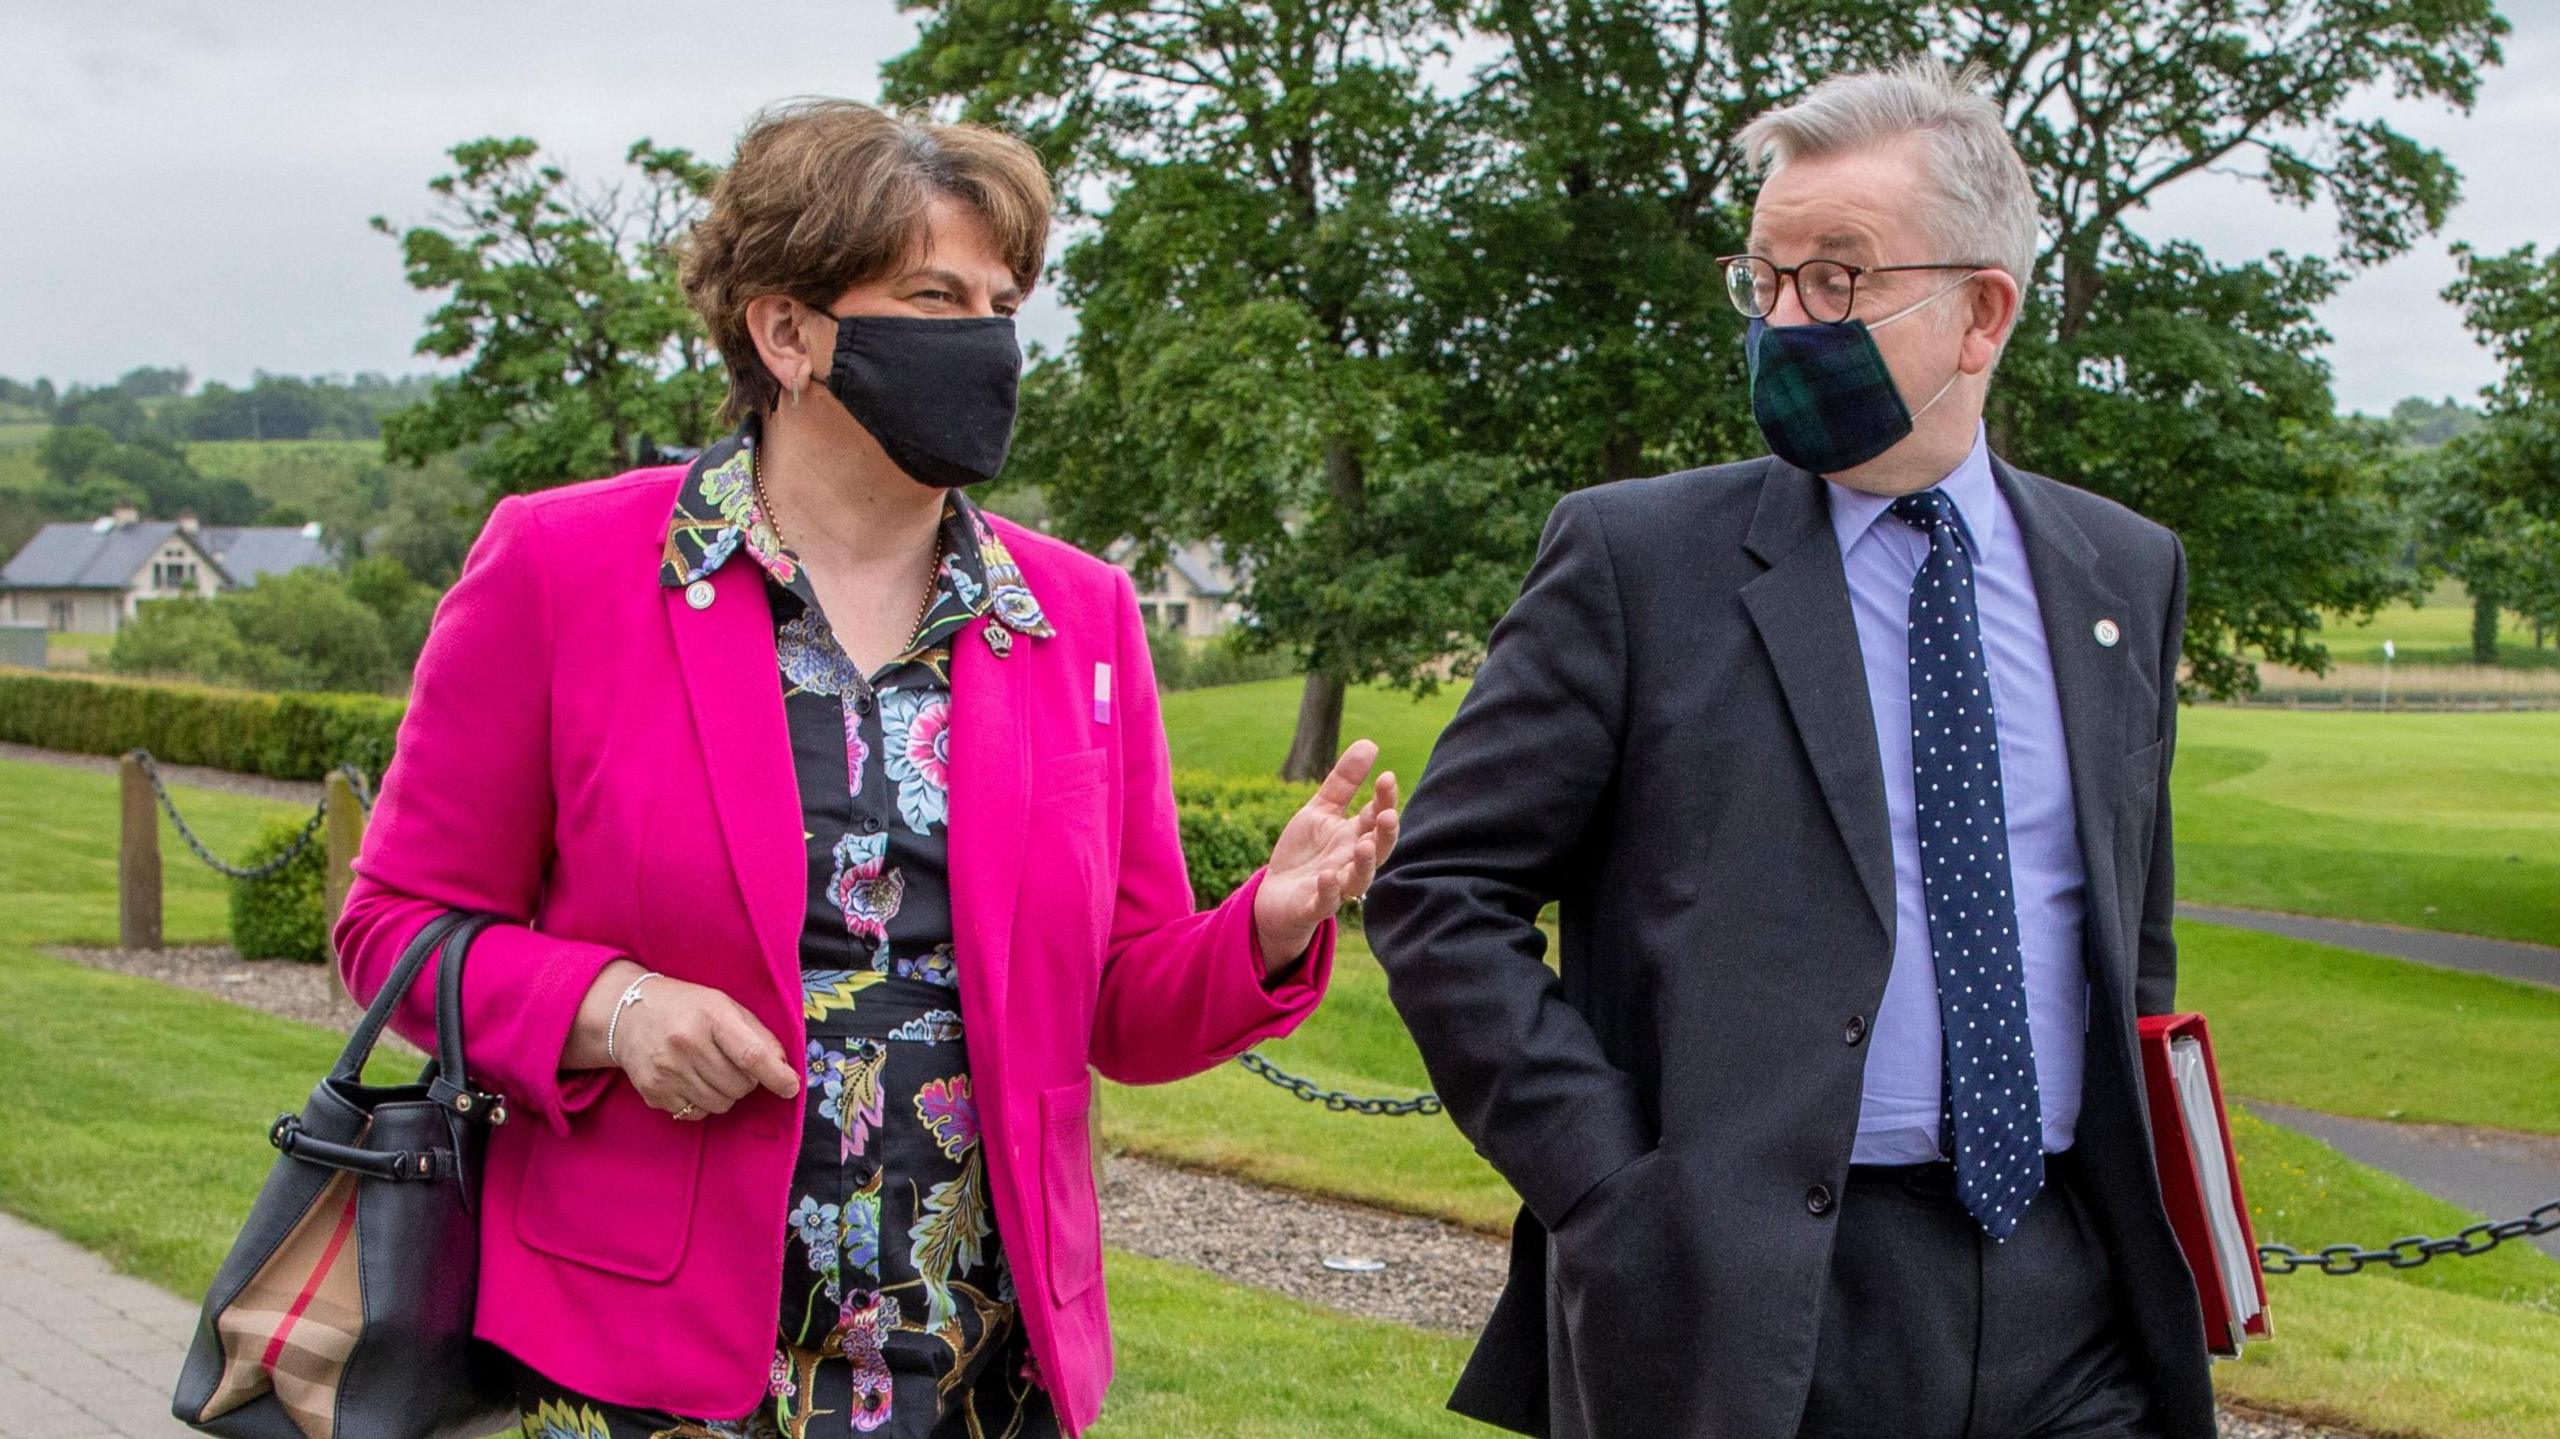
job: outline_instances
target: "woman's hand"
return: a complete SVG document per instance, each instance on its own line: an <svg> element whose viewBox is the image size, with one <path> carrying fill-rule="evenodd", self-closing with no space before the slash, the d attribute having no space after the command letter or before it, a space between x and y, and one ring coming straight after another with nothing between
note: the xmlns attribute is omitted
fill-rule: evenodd
<svg viewBox="0 0 2560 1439"><path fill-rule="evenodd" d="M1321 923L1333 915L1343 898L1359 899L1392 847L1397 834L1396 783L1392 770L1380 775L1369 802L1358 813L1346 816L1343 811L1376 761L1377 745L1363 738L1347 748L1310 801L1295 814L1279 836L1254 905L1255 935L1267 973L1278 973L1304 952Z"/></svg>
<svg viewBox="0 0 2560 1439"><path fill-rule="evenodd" d="M620 1067L650 1105L688 1122L725 1112L759 1085L786 1099L798 1093L801 1077L771 1033L743 1006L718 989L657 974L621 1012L610 1059L606 1058L604 1037L624 987L645 971L634 961L618 960L601 971L581 1006L563 1061L563 1068Z"/></svg>

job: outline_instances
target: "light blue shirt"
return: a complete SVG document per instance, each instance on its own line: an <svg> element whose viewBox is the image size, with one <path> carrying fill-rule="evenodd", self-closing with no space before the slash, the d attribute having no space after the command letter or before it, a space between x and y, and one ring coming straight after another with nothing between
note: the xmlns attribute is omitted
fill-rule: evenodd
<svg viewBox="0 0 2560 1439"><path fill-rule="evenodd" d="M1979 427L1971 453L1936 487L1955 503L1974 570L1976 599L1994 704L2012 877L2045 1149L2057 1153L2073 1145L2082 1089L2088 983L2083 955L2084 876L2058 696L2043 623L2019 525L1991 470L1986 441ZM1894 860L1896 915L1890 976L1871 1031L1852 1163L1905 1164L1937 1160L1943 1039L1924 900L1912 765L1907 641L1909 592L1930 547L1924 533L1888 513L1892 500L1826 481L1835 532L1842 552L1882 765Z"/></svg>

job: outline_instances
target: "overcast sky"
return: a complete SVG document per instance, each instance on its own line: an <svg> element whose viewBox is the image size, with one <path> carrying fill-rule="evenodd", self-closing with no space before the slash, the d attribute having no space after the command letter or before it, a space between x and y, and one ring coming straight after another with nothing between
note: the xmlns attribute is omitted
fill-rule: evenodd
<svg viewBox="0 0 2560 1439"><path fill-rule="evenodd" d="M394 242L367 229L368 216L421 220L446 148L465 137L520 134L540 140L574 175L607 176L639 136L722 158L757 105L800 93L873 97L879 64L911 43L915 24L885 0L763 0L712 7L647 0L451 0L404 6L277 0L221 5L159 1L0 0L0 49L11 77L0 102L0 375L101 383L139 364L185 364L199 377L244 383L254 369L301 374L426 368L410 351L433 302L404 285ZM2547 159L2560 116L2560 0L2507 0L2517 30L2472 115L2376 98L2370 106L2455 159L2466 193L2443 235L2354 282L2324 311L2341 407L2379 412L2404 395L2471 397L2495 372L2437 293L2455 274L2445 244L2458 238L2487 249L2560 240L2560 196ZM2195 239L2223 258L2326 247L2326 218L2277 209L2217 176L2199 176L2170 191L2143 228ZM1026 336L1056 343L1072 325L1042 291L1025 316Z"/></svg>

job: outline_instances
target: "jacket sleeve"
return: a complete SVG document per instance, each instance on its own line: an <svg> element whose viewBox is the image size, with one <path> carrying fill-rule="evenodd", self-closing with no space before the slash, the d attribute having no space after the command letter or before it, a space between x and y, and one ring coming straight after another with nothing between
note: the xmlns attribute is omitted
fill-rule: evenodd
<svg viewBox="0 0 2560 1439"><path fill-rule="evenodd" d="M1521 594L1494 630L1474 684L1438 741L1395 850L1368 894L1367 927L1394 999L1452 1118L1546 1227L1554 1228L1592 1185L1654 1147L1636 1094L1543 959L1547 944L1535 921L1588 846L1610 842L1594 825L1617 768L1626 715L1627 656L1625 619L1607 538L1590 492L1578 492L1555 506Z"/></svg>
<svg viewBox="0 0 2560 1439"><path fill-rule="evenodd" d="M1170 762L1151 661L1131 579L1115 568L1117 739L1122 780L1122 842L1108 943L1091 1044L1091 1061L1107 1078L1130 1084L1172 1081L1206 1070L1261 1042L1288 1034L1316 1008L1330 979L1337 923L1329 917L1318 928L1307 953L1267 984L1253 922L1254 901L1266 872L1258 870L1214 908L1195 913L1171 786Z"/></svg>
<svg viewBox="0 0 2560 1439"><path fill-rule="evenodd" d="M565 1134L570 1114L595 1100L613 1077L607 1069L561 1072L557 1064L582 999L618 950L542 933L531 927L552 853L555 805L551 766L552 627L540 523L532 505L512 496L497 505L456 583L441 602L415 673L412 695L334 934L340 975L353 998L370 1004L419 928L449 907L497 914L499 919L470 950L463 986L465 1058L474 1083L502 1094L514 1108ZM437 961L425 966L394 1013L392 1029L432 1053Z"/></svg>
<svg viewBox="0 0 2560 1439"><path fill-rule="evenodd" d="M2177 961L2175 918L2174 849L2170 785L2179 710L2178 674L2182 656L2186 606L2187 562L2183 544L2171 536L2172 579L2164 627L2160 665L2160 731L2163 737L2155 800L2152 843L2136 958L2136 1014L2146 1016L2170 1013L2174 1010Z"/></svg>

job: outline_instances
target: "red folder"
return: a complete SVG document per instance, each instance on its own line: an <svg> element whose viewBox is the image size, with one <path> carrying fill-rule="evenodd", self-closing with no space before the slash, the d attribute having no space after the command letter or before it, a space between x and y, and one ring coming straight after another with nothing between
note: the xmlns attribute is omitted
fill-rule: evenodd
<svg viewBox="0 0 2560 1439"><path fill-rule="evenodd" d="M2209 1350L2219 1356L2237 1356L2243 1340L2270 1335L2266 1294L2206 1022L2200 1014L2141 1017L2138 1034L2157 1170L2169 1218L2196 1281Z"/></svg>

